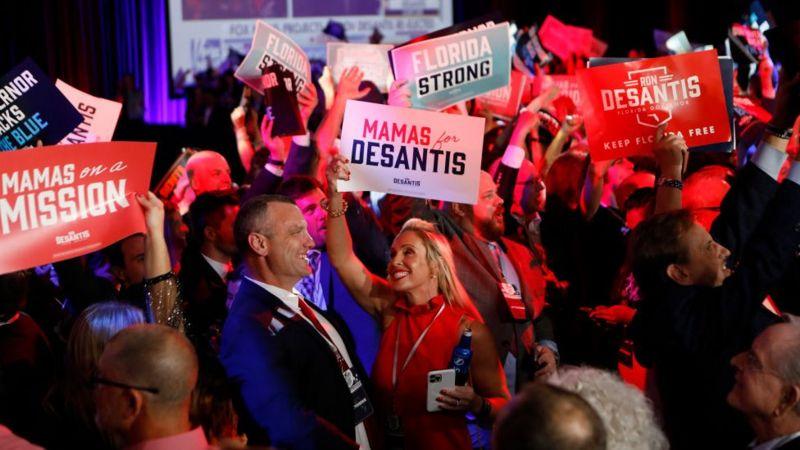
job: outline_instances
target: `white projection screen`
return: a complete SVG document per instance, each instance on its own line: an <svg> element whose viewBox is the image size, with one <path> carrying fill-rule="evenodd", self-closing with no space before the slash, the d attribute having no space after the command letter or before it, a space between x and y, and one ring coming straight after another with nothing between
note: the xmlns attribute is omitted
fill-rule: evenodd
<svg viewBox="0 0 800 450"><path fill-rule="evenodd" d="M193 84L191 73L203 71L211 65L216 68L223 67L231 49L243 55L249 50L256 20L260 19L279 29L304 48L310 59L324 59L326 42L331 39L322 32L330 19L343 24L349 42L366 43L376 27L384 37L382 43L396 44L435 30L452 25L452 0L168 0L170 70L173 81L182 72L189 72L185 83Z"/></svg>

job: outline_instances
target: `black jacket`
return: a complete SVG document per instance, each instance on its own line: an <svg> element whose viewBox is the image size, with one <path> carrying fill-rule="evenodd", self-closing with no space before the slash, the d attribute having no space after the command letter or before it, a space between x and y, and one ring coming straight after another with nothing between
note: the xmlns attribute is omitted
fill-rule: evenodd
<svg viewBox="0 0 800 450"><path fill-rule="evenodd" d="M654 292L643 293L643 300L632 324L637 356L644 365L654 368L666 430L673 449L698 448L737 448L747 446L749 428L735 411L727 405L725 399L733 384L733 371L729 359L749 347L752 340L765 328L778 319L761 306L769 287L781 277L800 244L800 186L786 181L781 187L771 178L752 164L743 169L722 204L720 216L712 227L712 237L730 250L738 266L733 274L719 287L680 286L668 279Z"/></svg>

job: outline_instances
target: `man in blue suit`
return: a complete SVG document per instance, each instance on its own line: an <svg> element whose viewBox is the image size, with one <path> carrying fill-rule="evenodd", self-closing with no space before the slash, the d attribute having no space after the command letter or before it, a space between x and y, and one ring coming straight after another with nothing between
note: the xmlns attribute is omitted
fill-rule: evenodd
<svg viewBox="0 0 800 450"><path fill-rule="evenodd" d="M369 373L374 362L380 339L380 326L356 301L350 294L336 271L332 266L325 250L327 213L319 203L326 198L319 181L307 176L293 176L283 182L279 189L279 193L288 196L296 202L308 224L308 231L314 242L315 248L309 252L309 261L312 273L301 279L295 287L303 296L323 310L334 311L341 316L355 339L357 356ZM354 235L359 237L359 248L370 247L376 261L380 261L377 250L386 249L386 241L375 220L366 215L371 212L352 200L347 223L354 231ZM387 265L384 261L382 269Z"/></svg>
<svg viewBox="0 0 800 450"><path fill-rule="evenodd" d="M234 227L234 234L247 270L223 329L220 357L228 376L239 387L241 424L253 444L295 449L370 449L364 421L373 412L365 387L366 375L354 352L352 339L340 318L330 311L324 312L298 294L294 287L300 279L310 273L307 253L315 246L300 209L288 197L263 195L249 199L240 209Z"/></svg>

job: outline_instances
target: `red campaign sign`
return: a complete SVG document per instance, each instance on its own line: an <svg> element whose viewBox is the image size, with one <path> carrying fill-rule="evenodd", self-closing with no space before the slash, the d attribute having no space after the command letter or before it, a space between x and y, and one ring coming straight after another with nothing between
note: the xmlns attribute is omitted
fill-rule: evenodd
<svg viewBox="0 0 800 450"><path fill-rule="evenodd" d="M571 75L551 75L550 78L553 84L559 88L559 97L567 97L573 102L578 111L580 111L582 106L581 94L577 79L577 76Z"/></svg>
<svg viewBox="0 0 800 450"><path fill-rule="evenodd" d="M750 28L742 24L734 23L732 26L732 33L736 36L743 37L747 44L754 48L756 51L763 52L765 41L764 37L760 30Z"/></svg>
<svg viewBox="0 0 800 450"><path fill-rule="evenodd" d="M587 55L591 52L593 45L593 32L591 29L569 25L564 26L569 33L568 40L572 43L573 49L573 53L580 55Z"/></svg>
<svg viewBox="0 0 800 450"><path fill-rule="evenodd" d="M561 59L566 60L573 51L572 46L567 38L569 34L565 24L554 17L548 15L539 30L539 39L542 45Z"/></svg>
<svg viewBox="0 0 800 450"><path fill-rule="evenodd" d="M494 116L505 119L510 119L516 116L519 111L523 92L528 80L527 76L521 72L516 70L512 70L509 84L504 87L489 92L477 98L477 102L484 108L490 111Z"/></svg>
<svg viewBox="0 0 800 450"><path fill-rule="evenodd" d="M586 69L577 73L592 158L596 160L612 159L632 155L651 154L655 132L659 124L668 123L666 131L683 136L689 148L730 141L731 133L716 50L641 60Z"/></svg>
<svg viewBox="0 0 800 450"><path fill-rule="evenodd" d="M604 55L608 47L607 43L593 36L591 45L590 50L585 56L594 57L600 57Z"/></svg>
<svg viewBox="0 0 800 450"><path fill-rule="evenodd" d="M145 231L143 214L134 194L148 191L156 144L135 142L108 142L75 145L43 147L0 153L0 249L0 274L11 272L79 256L98 250L132 234Z"/></svg>
<svg viewBox="0 0 800 450"><path fill-rule="evenodd" d="M591 29L569 25L565 24L553 16L548 15L540 28L538 33L539 39L542 45L564 61L568 59L570 54L585 55L590 55L595 45L594 41L593 32Z"/></svg>
<svg viewBox="0 0 800 450"><path fill-rule="evenodd" d="M558 94L551 104L559 120L563 120L565 115L579 113L581 112L582 105L581 94L576 75L549 75L534 78L531 89L534 98L550 88L552 86L558 87Z"/></svg>

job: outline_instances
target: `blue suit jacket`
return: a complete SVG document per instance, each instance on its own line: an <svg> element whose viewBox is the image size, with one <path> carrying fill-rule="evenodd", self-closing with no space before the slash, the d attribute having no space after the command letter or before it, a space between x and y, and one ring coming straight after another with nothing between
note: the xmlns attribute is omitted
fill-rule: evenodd
<svg viewBox="0 0 800 450"><path fill-rule="evenodd" d="M381 336L380 328L377 320L365 312L348 291L338 274L331 264L327 252L322 252L320 262L320 270L319 279L329 310L333 310L343 319L355 341L355 349L362 364L370 374L376 356Z"/></svg>
<svg viewBox="0 0 800 450"><path fill-rule="evenodd" d="M229 377L239 390L238 403L241 421L240 426L253 444L292 449L342 449L351 448L337 433L355 439L353 403L335 356L326 342L313 327L300 317L285 313L288 309L280 300L246 278L242 283L228 316L222 334L220 359ZM349 354L354 355L352 339L340 318L335 313L318 311L337 329L345 343ZM356 372L362 380L366 381L366 375L357 358L351 358Z"/></svg>

